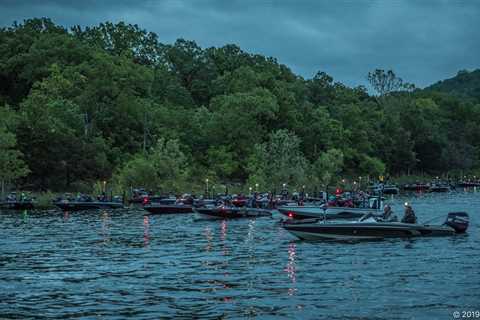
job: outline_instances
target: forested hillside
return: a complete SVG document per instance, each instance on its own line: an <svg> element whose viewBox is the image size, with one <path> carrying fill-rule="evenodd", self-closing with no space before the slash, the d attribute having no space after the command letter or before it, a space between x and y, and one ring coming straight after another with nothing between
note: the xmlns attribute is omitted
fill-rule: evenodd
<svg viewBox="0 0 480 320"><path fill-rule="evenodd" d="M366 76L377 94L371 96L364 87L348 88L320 70L312 79L304 79L273 58L245 52L233 43L217 48L201 48L194 41L179 39L174 44L166 44L156 35L133 25L105 23L87 28L74 27L68 30L47 19L33 19L0 30L0 180L15 182L28 189L76 190L107 179L123 186L141 186L163 190L181 189L204 181L257 183L268 189L283 184L312 186L330 183L341 177L392 175L420 172L435 174L455 170L469 171L480 167L479 157L480 137L480 105L477 101L430 90L417 90L391 72L376 70ZM451 87L461 92L465 86L458 81ZM449 80L435 86L450 84Z"/></svg>
<svg viewBox="0 0 480 320"><path fill-rule="evenodd" d="M464 70L459 71L455 77L438 82L427 88L427 90L433 90L459 96L464 98L468 98L468 97L480 100L480 68L471 72Z"/></svg>

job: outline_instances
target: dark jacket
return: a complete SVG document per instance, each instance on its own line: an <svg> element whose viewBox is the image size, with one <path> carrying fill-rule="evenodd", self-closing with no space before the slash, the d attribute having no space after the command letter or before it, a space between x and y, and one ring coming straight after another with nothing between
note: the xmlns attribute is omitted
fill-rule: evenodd
<svg viewBox="0 0 480 320"><path fill-rule="evenodd" d="M408 208L405 211L405 213L401 221L403 223L408 223L415 224L417 221L417 219L413 210L414 209Z"/></svg>

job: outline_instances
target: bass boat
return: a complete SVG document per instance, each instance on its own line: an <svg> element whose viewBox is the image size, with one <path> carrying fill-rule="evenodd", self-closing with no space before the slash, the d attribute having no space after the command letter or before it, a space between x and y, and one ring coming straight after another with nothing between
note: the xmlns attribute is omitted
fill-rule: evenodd
<svg viewBox="0 0 480 320"><path fill-rule="evenodd" d="M370 218L356 222L328 223L316 221L306 221L306 222L291 220L286 221L282 225L285 229L300 239L309 240L352 240L373 239L415 237L448 236L465 233L469 224L469 217L467 213L463 212L453 212L448 214L445 222L440 225L418 224L412 224L397 222L384 222L370 217Z"/></svg>
<svg viewBox="0 0 480 320"><path fill-rule="evenodd" d="M358 219L368 214L376 216L381 216L383 209L383 202L381 197L371 197L365 207L344 207L323 205L321 206L283 206L278 208L279 212L289 218L294 219L321 219L332 220L341 219L343 220Z"/></svg>
<svg viewBox="0 0 480 320"><path fill-rule="evenodd" d="M117 209L125 207L121 202L97 201L76 201L62 200L54 203L55 205L64 211L81 211L86 210L107 209Z"/></svg>
<svg viewBox="0 0 480 320"><path fill-rule="evenodd" d="M34 204L33 200L9 200L1 202L0 203L0 209L17 210L29 210L34 208Z"/></svg>

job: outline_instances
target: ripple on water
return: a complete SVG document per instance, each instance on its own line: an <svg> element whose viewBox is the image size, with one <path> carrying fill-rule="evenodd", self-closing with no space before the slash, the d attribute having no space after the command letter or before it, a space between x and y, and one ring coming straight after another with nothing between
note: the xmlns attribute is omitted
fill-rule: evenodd
<svg viewBox="0 0 480 320"><path fill-rule="evenodd" d="M95 318L114 319L132 317L146 319L172 318L242 318L246 317L319 319L380 319L449 318L454 310L480 309L480 283L478 250L480 243L480 195L475 193L454 193L437 195L412 195L395 199L391 203L399 215L404 201L412 202L420 219L425 221L438 215L445 216L448 211L468 211L472 220L468 235L449 238L398 240L352 243L319 242L313 243L298 241L276 223L276 219L265 218L254 220L220 221L195 221L192 215L147 216L140 210L65 213L59 212L0 213L0 223L4 239L0 244L0 312L4 318Z"/></svg>

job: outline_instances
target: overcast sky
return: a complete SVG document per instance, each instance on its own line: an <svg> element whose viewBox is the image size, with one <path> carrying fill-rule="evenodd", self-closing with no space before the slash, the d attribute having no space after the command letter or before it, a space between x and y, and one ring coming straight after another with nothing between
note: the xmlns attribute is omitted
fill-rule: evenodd
<svg viewBox="0 0 480 320"><path fill-rule="evenodd" d="M245 51L276 57L279 61L306 78L310 78L318 71L325 71L339 81L351 86L366 84L366 74L375 68L392 69L405 80L422 87L443 79L452 77L461 69L473 70L480 67L480 1L474 0L381 0L377 1L305 0L133 0L100 1L89 0L0 0L0 25L7 26L31 17L49 17L55 22L64 26L81 25L93 25L106 21L131 23L158 34L160 41L164 43L173 43L178 37L194 40L203 47L220 46L231 43L237 44Z"/></svg>

